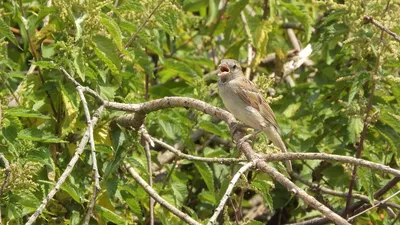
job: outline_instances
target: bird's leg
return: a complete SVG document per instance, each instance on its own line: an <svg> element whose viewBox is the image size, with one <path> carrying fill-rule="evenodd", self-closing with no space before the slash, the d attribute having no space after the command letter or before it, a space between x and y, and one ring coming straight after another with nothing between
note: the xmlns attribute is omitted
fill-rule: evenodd
<svg viewBox="0 0 400 225"><path fill-rule="evenodd" d="M262 132L262 130L258 130L254 132L245 136L242 138L237 142L237 146L239 147L245 142L249 139L256 136L257 135L261 132Z"/></svg>
<svg viewBox="0 0 400 225"><path fill-rule="evenodd" d="M244 130L245 128L249 128L251 127L241 123L236 123L236 121L231 127L230 134L232 138L233 136L233 134L238 130Z"/></svg>

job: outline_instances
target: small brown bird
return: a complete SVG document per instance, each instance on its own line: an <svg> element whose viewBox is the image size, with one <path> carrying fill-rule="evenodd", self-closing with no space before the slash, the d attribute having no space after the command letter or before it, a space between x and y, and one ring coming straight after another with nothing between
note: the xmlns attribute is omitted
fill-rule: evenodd
<svg viewBox="0 0 400 225"><path fill-rule="evenodd" d="M219 81L218 79L219 94L226 108L238 119L246 125L258 131L264 132L274 145L280 148L282 152L287 152L286 146L280 136L279 129L274 113L262 95L258 90L255 85L244 76L241 66L236 60L230 59L223 59L219 66L220 72L218 73ZM286 161L287 171L292 172L292 166L290 161Z"/></svg>

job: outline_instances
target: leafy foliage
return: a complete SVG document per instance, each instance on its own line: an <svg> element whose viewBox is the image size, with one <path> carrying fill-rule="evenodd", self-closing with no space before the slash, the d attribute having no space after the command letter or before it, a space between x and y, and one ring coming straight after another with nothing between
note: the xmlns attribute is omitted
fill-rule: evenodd
<svg viewBox="0 0 400 225"><path fill-rule="evenodd" d="M11 173L0 200L2 223L7 224L24 224L54 186L75 152L87 126L82 104L74 87L57 69L62 66L83 85L91 88L111 102L137 103L169 96L183 96L196 98L219 107L223 105L217 94L215 69L222 58L235 58L247 66L247 43L251 43L255 56L251 65L252 77L269 97L282 131L282 136L292 152L319 152L354 156L359 143L362 130L367 125L362 158L397 168L399 164L400 112L399 43L372 25L363 23L362 16L369 15L395 32L400 33L399 2L391 2L385 14L386 1L345 1L243 0L233 1L211 0L169 0L165 1L139 0L110 1L106 0L58 0L47 6L46 1L25 0L21 1L1 1L0 16L0 150L10 162ZM98 195L91 224L147 224L149 219L148 194L131 178L122 165L125 160L147 181L150 175L154 180L153 188L167 201L199 221L207 222L223 195L239 165L224 165L190 161L169 156L166 150L157 145L151 148L153 174L148 173L145 152L139 135L135 132L115 126L112 121L123 113L108 109L102 116L94 131L101 182L101 191ZM188 154L209 157L242 157L231 142L227 125L209 116L193 110L176 108L149 113L144 124L150 134ZM265 224L267 219L283 213L284 222L302 221L315 214L267 175L252 171L242 178L232 194L220 222L229 224L240 218L245 224ZM92 194L92 160L89 151L84 151L71 174L38 220L36 224L81 224ZM352 169L350 165L311 161L294 162L295 171L316 184L340 191L347 191ZM294 27L294 32L301 46L312 45L313 52L310 63L289 75L296 84L290 85L278 77L272 79L267 76L282 68L283 63L292 59L281 55L293 48L286 31L287 27ZM373 194L391 178L387 174L361 169L354 191L373 199ZM181 220L156 203L154 216L161 224L181 224ZM391 221L386 211L374 210L358 218L357 223ZM344 209L346 200L342 197L323 195L322 201L337 210ZM276 152L262 135L254 143L254 148L264 153ZM256 206L254 202L259 196L264 209L260 217L250 213ZM99 105L94 98L86 96L92 115ZM252 38L248 37L240 16L243 11ZM278 53L274 61L263 61L270 53ZM4 183L6 176L1 166L0 184ZM368 112L368 103L373 87L372 106ZM275 167L283 172L282 165L276 162Z"/></svg>

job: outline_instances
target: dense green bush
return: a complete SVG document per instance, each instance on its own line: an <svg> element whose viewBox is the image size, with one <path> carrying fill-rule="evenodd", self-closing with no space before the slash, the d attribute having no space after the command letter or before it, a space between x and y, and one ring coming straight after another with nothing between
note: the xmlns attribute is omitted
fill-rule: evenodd
<svg viewBox="0 0 400 225"><path fill-rule="evenodd" d="M125 103L139 103L170 96L181 96L195 98L218 107L224 107L218 95L216 70L221 58L240 59L244 68L251 68L251 77L270 101L282 131L282 135L291 152L317 152L356 157L358 148L361 158L395 168L399 166L400 136L400 115L399 40L383 31L364 17L369 16L395 33L400 33L400 1L371 1L253 0L224 1L220 0L179 0L175 1L129 0L112 1L84 0L20 0L0 2L0 128L0 152L10 164L6 172L6 160L0 160L0 184L4 184L0 193L1 221L5 224L24 224L35 211L66 169L86 131L87 125L82 102L75 87L57 68L62 65L81 85L91 88L106 100ZM123 112L104 108L94 130L101 189L97 197L90 224L147 224L149 220L149 202L147 192L130 176L123 164L128 162L147 181L149 176L143 139L139 132L113 123ZM157 143L151 150L153 187L163 198L196 220L205 223L212 215L239 165L196 162L171 156ZM234 190L219 221L225 224L276 224L301 221L322 216L265 173L251 171L241 178ZM171 145L188 154L206 157L242 157L232 142L227 124L211 116L192 109L174 108L152 112L146 116L145 125L150 135ZM79 224L85 217L93 191L93 163L89 144L72 171L38 218L35 224ZM353 171L353 165L319 160L293 161L296 173L309 182L344 193L342 197L316 191L298 180L296 184L335 211L344 210ZM382 172L359 167L352 193L362 194L373 201L374 193L393 177ZM313 51L308 62L285 77L285 64L299 56L291 37L296 37L301 48L311 44ZM388 224L395 221L387 207L372 210L356 218L357 224ZM182 224L182 220L156 203L155 219L162 224ZM268 154L277 151L269 146L266 138L261 134L253 144L253 148ZM92 116L100 104L96 98L86 95ZM397 198L393 198L391 209L398 215ZM287 176L282 163L270 163ZM382 198L390 196L397 189L395 184ZM255 58L247 63L249 45ZM261 195L262 199L257 205L253 202Z"/></svg>

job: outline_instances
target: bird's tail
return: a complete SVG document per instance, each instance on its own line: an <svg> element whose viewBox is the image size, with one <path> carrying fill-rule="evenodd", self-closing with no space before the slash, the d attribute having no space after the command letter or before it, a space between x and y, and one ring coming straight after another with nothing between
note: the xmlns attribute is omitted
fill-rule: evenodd
<svg viewBox="0 0 400 225"><path fill-rule="evenodd" d="M269 126L265 128L264 127L263 131L272 142L274 145L281 149L282 152L287 153L287 150L285 145L277 129L273 126ZM286 166L289 173L292 172L292 166L291 161L287 160L289 161L285 161Z"/></svg>

